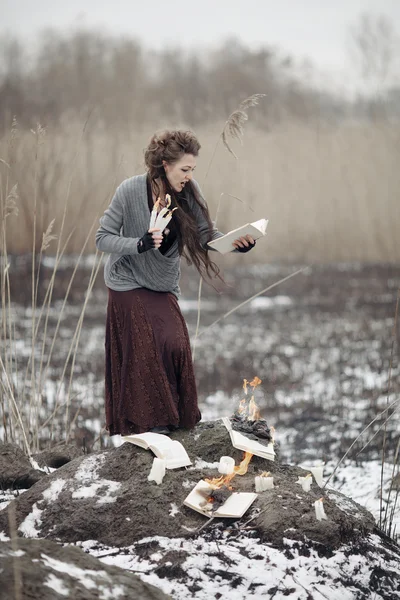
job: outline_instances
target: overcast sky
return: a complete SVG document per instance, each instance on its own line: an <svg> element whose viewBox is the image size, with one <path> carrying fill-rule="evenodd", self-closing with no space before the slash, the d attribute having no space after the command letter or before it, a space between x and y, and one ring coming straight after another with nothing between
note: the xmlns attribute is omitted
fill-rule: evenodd
<svg viewBox="0 0 400 600"><path fill-rule="evenodd" d="M158 48L176 44L183 48L203 46L215 46L228 36L235 35L243 42L254 47L266 44L275 46L291 54L299 61L307 57L320 69L339 79L348 68L349 59L346 43L349 26L364 12L387 15L400 29L400 0L200 0L196 2L187 0L0 0L0 32L8 32L22 35L26 39L32 39L43 27L70 28L80 25L87 27L97 27L112 33L128 34L140 39L149 46Z"/></svg>

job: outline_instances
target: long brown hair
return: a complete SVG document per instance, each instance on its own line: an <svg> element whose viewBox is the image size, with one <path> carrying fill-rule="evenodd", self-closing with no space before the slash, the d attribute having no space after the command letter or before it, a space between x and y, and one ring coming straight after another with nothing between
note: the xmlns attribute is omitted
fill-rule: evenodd
<svg viewBox="0 0 400 600"><path fill-rule="evenodd" d="M185 153L197 157L201 147L198 140L193 132L184 130L166 130L153 136L144 152L146 167L152 186L157 192L157 196L163 191L171 196L173 207L178 206L181 210L174 211L173 218L177 225L178 246L180 254L185 257L189 265L193 263L202 277L206 275L209 279L216 277L222 280L219 267L210 258L208 252L201 246L196 221L190 210L186 198L188 193L200 208L209 225L209 241L213 227L208 208L200 199L198 192L191 181L186 184L186 189L180 194L174 191L170 185L165 172L163 161L172 164L181 159ZM165 189L161 191L158 181L162 182Z"/></svg>

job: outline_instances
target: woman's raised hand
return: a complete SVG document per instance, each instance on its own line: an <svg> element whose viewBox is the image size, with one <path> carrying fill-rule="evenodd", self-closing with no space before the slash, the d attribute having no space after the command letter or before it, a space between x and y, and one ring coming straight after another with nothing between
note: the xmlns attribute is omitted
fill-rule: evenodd
<svg viewBox="0 0 400 600"><path fill-rule="evenodd" d="M163 237L160 229L156 228L150 228L144 235L142 238L140 238L137 244L138 252L139 254L147 251L153 249L158 249L161 245Z"/></svg>
<svg viewBox="0 0 400 600"><path fill-rule="evenodd" d="M250 250L254 247L256 243L254 239L249 235L246 235L248 236L238 238L238 239L233 242L233 246L240 252L244 253L249 251Z"/></svg>

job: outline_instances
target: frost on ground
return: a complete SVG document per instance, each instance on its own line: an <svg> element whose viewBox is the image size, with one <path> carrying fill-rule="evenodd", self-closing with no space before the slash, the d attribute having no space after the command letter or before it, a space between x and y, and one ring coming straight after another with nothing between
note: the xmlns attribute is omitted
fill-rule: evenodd
<svg viewBox="0 0 400 600"><path fill-rule="evenodd" d="M32 538L36 538L40 536L40 531L38 528L42 522L42 514L43 510L35 503L32 508L31 512L20 525L18 529L25 537ZM46 505L50 504L56 500L61 492L66 482L60 478L52 482L49 488L42 493L43 501Z"/></svg>
<svg viewBox="0 0 400 600"><path fill-rule="evenodd" d="M382 465L380 461L374 460L357 464L349 460L342 464L331 479L330 484L336 490L363 506L373 514L377 523L380 521L380 515L384 525L385 514L388 520L392 517L392 531L400 532L400 504L398 496L398 488L400 482L393 486L389 496L392 477L396 471L391 463L385 463L383 471L383 483L382 506L380 490L381 486L381 473ZM331 462L326 465L326 469L327 477L333 471L335 464Z"/></svg>
<svg viewBox="0 0 400 600"><path fill-rule="evenodd" d="M343 546L340 550L329 553L317 544L296 542L286 539L283 551L261 543L250 531L246 534L233 526L231 531L226 530L224 525L194 540L155 537L144 539L129 548L121 548L116 554L115 549L107 549L92 541L80 543L83 549L108 564L115 565L139 574L142 580L160 588L176 600L185 600L191 596L197 599L228 598L235 600L272 597L279 599L290 597L296 600L306 600L323 597L333 600L352 600L356 598L371 598L370 593L375 592L375 599L397 598L396 591L400 592L400 554L383 545L381 539L374 534L363 540L359 547Z"/></svg>
<svg viewBox="0 0 400 600"><path fill-rule="evenodd" d="M166 600L165 593L140 580L136 575L109 565L104 564L78 548L71 546L64 547L46 539L32 540L17 538L11 543L0 543L0 596L6 600L16 599L55 600L55 598L67 598L107 600L125 600L137 598L141 600ZM16 551L12 548L15 544L21 548Z"/></svg>

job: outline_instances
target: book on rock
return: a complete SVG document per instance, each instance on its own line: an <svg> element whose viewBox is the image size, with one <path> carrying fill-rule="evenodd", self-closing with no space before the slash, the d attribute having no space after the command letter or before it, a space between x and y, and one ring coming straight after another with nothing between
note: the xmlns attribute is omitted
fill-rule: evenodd
<svg viewBox="0 0 400 600"><path fill-rule="evenodd" d="M222 421L230 435L231 441L233 446L238 449L249 452L260 457L273 461L275 460L275 454L273 442L270 442L265 445L253 439L248 438L247 436L233 429L231 422L229 417L223 417Z"/></svg>
<svg viewBox="0 0 400 600"><path fill-rule="evenodd" d="M266 219L261 219L254 222L246 224L229 232L222 236L209 242L208 245L222 254L226 254L235 250L233 242L239 238L249 235L255 240L266 235L268 220Z"/></svg>
<svg viewBox="0 0 400 600"><path fill-rule="evenodd" d="M241 492L233 492L221 506L217 510L213 511L206 508L207 504L206 498L212 491L212 487L204 480L200 480L188 495L184 501L184 505L206 516L211 517L236 518L241 518L252 504L257 497L257 493Z"/></svg>
<svg viewBox="0 0 400 600"><path fill-rule="evenodd" d="M122 440L152 451L158 459L159 458L163 459L166 461L165 465L167 469L173 469L191 465L192 463L183 445L178 440L171 440L168 436L161 434L149 432L141 434L135 434L126 436L122 436Z"/></svg>

